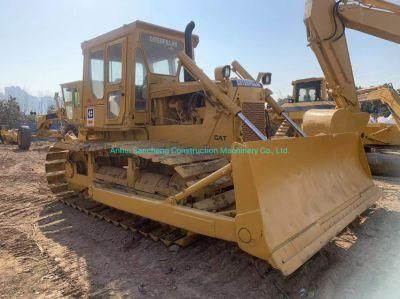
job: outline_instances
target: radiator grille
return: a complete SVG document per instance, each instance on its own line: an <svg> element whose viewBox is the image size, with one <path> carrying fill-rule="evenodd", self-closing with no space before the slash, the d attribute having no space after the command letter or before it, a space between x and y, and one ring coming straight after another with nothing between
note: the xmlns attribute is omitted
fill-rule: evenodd
<svg viewBox="0 0 400 299"><path fill-rule="evenodd" d="M245 116L264 134L265 134L266 123L264 103L260 102L261 103L255 103L244 102L242 105L242 111ZM243 141L255 141L260 139L246 126L242 122L242 133Z"/></svg>

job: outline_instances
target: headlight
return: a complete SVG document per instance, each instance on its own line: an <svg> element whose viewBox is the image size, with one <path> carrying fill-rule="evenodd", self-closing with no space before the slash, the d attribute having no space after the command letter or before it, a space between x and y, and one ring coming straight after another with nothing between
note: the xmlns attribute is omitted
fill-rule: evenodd
<svg viewBox="0 0 400 299"><path fill-rule="evenodd" d="M263 85L267 85L271 84L271 82L272 74L269 72L260 72L257 77L257 79L256 81L263 84Z"/></svg>
<svg viewBox="0 0 400 299"><path fill-rule="evenodd" d="M222 75L225 79L229 79L231 71L231 69L229 65L227 65L223 67L222 70Z"/></svg>
<svg viewBox="0 0 400 299"><path fill-rule="evenodd" d="M215 80L218 81L222 81L225 79L229 79L231 71L231 69L230 65L224 65L226 66L222 66L215 68L215 73L214 71L215 76Z"/></svg>

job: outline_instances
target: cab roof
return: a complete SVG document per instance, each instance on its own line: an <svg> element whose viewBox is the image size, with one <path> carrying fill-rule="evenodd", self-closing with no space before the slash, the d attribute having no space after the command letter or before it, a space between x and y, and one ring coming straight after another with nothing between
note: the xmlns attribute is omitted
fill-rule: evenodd
<svg viewBox="0 0 400 299"><path fill-rule="evenodd" d="M102 45L104 44L123 37L133 33L136 29L149 31L156 32L180 39L184 39L184 32L175 30L138 20L129 24L126 24L121 27L91 39L83 42L81 45L82 50L84 51L87 49ZM193 45L195 48L198 44L200 38L196 35L193 35Z"/></svg>
<svg viewBox="0 0 400 299"><path fill-rule="evenodd" d="M295 85L299 83L304 83L316 81L323 81L324 79L324 77L312 77L308 78L305 78L293 81L292 80L292 85Z"/></svg>
<svg viewBox="0 0 400 299"><path fill-rule="evenodd" d="M74 81L62 83L59 85L62 87L68 87L81 85L84 82L81 80L76 80L78 81Z"/></svg>

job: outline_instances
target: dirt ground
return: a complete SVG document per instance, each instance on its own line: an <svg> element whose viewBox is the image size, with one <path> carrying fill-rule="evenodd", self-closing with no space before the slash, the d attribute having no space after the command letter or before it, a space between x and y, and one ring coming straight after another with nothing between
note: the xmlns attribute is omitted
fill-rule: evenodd
<svg viewBox="0 0 400 299"><path fill-rule="evenodd" d="M400 298L400 179L376 178L376 183L384 189L384 198L374 206L291 276L284 278L279 272L270 269L262 262L244 253L234 244L209 238L203 238L186 248L167 247L101 220L93 218L57 202L47 186L44 170L44 160L49 143L36 141L28 152L18 151L15 146L0 145L0 298L112 297L116 298L173 297L298 298Z"/></svg>

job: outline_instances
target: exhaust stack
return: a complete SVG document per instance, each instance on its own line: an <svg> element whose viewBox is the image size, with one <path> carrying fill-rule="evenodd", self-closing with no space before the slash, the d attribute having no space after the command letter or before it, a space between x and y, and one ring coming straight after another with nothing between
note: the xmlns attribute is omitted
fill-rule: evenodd
<svg viewBox="0 0 400 299"><path fill-rule="evenodd" d="M191 58L192 60L193 58L193 50L192 33L195 27L195 23L192 21L189 23L188 23L185 29L185 54ZM185 69L184 72L184 81L186 82L195 81L195 80L191 74Z"/></svg>

